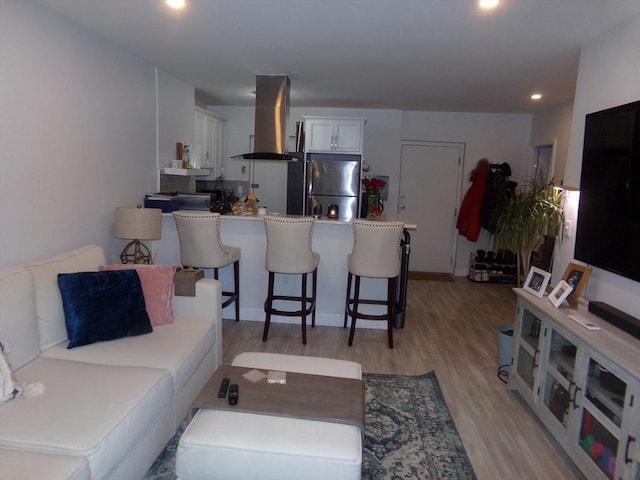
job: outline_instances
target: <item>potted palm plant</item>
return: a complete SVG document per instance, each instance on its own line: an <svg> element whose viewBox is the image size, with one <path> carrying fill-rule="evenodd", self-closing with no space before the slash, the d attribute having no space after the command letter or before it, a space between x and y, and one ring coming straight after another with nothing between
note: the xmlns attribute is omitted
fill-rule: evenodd
<svg viewBox="0 0 640 480"><path fill-rule="evenodd" d="M517 257L517 285L521 287L530 269L531 254L540 244L545 243L553 249L557 238L561 240L564 226L563 193L551 183L544 180L538 172L526 185L502 200L496 211L496 225L493 240L495 250L503 249L515 252Z"/></svg>

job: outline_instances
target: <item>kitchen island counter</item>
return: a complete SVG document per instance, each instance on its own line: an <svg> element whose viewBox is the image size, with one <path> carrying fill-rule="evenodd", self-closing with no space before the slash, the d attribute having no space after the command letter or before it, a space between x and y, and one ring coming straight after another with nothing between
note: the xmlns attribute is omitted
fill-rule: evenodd
<svg viewBox="0 0 640 480"><path fill-rule="evenodd" d="M381 217L375 219L374 221L386 222L397 221L402 221L407 229L412 230L416 229L416 225L410 222L396 216L383 214ZM344 220L330 219L325 216L318 218L314 218L316 224L343 225L352 225L353 221L351 220ZM239 220L258 221L262 221L264 217L259 215L236 216L234 215L223 215L220 217L224 220ZM286 215L289 217L301 218L304 216ZM280 214L273 214L273 216L285 216ZM169 216L172 214L163 214Z"/></svg>
<svg viewBox="0 0 640 480"><path fill-rule="evenodd" d="M317 220L314 228L312 249L320 255L316 311L316 325L343 326L347 274L347 255L351 253L353 245L353 235L352 222L322 218ZM265 316L263 307L266 296L268 275L265 266L266 235L262 216L230 216L222 215L221 220L221 236L224 244L241 248L240 273L240 316L242 320L263 321ZM163 214L162 239L153 243L156 264L180 264L179 242L175 222L171 214ZM300 293L300 277L292 275L276 275L276 290L279 294ZM361 290L363 296L384 298L386 294L386 279L363 279ZM358 328L386 328L385 322L358 320ZM232 285L232 268L222 268L220 272L220 280L227 285ZM300 318L273 316L272 322L299 324ZM223 313L223 318L233 318L232 307L228 307ZM417 225L406 222L406 228L410 230L415 229ZM392 221L390 216L383 216L380 221ZM208 277L212 272L206 272Z"/></svg>

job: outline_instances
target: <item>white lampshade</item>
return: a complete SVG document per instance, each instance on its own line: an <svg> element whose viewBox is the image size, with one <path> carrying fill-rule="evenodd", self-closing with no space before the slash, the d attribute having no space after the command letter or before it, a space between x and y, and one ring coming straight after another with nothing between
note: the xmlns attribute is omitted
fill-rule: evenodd
<svg viewBox="0 0 640 480"><path fill-rule="evenodd" d="M154 208L141 208L139 205L137 208L123 207L117 207L115 217L115 237L123 239L136 240L157 240L161 239L162 222L162 210Z"/></svg>

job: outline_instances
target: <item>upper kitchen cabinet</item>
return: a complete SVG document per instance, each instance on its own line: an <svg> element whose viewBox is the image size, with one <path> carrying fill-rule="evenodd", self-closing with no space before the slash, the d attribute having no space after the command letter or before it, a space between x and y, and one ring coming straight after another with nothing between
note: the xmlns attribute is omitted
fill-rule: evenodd
<svg viewBox="0 0 640 480"><path fill-rule="evenodd" d="M324 152L358 154L362 154L363 150L363 137L364 125L366 122L366 118L339 118L308 116L303 116L305 135L305 152Z"/></svg>
<svg viewBox="0 0 640 480"><path fill-rule="evenodd" d="M200 145L201 151L201 168L211 169L211 173L213 180L222 174L223 170L225 154L226 122L216 117L206 110L196 107L195 112L195 144Z"/></svg>

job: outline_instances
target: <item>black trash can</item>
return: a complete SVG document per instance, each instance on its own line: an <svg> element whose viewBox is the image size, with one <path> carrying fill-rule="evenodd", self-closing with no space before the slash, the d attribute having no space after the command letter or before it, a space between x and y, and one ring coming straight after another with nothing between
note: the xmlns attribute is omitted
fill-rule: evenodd
<svg viewBox="0 0 640 480"><path fill-rule="evenodd" d="M403 237L401 241L401 269L398 281L398 285L395 305L394 310L394 328L399 329L404 328L407 291L408 276L410 249L410 235L406 228L403 232Z"/></svg>

